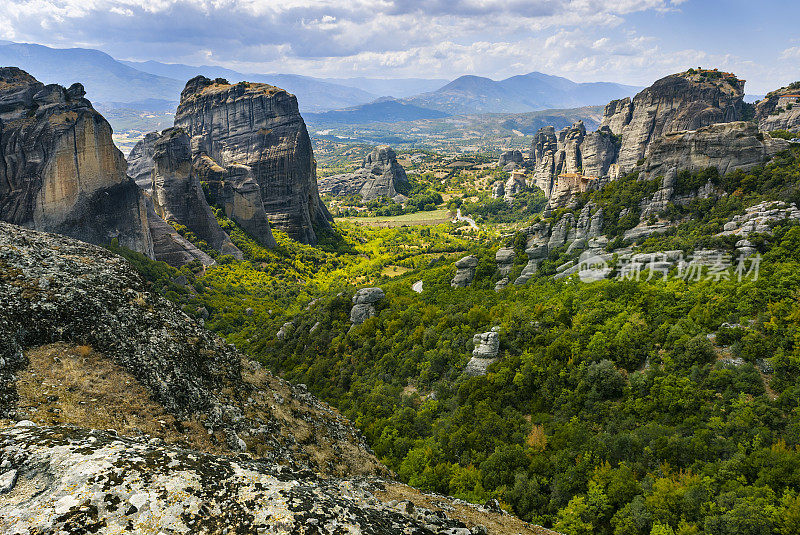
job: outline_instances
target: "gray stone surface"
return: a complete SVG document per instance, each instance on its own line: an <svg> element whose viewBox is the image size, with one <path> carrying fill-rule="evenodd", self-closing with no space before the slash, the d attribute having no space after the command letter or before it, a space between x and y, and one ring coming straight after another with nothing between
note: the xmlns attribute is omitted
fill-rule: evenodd
<svg viewBox="0 0 800 535"><path fill-rule="evenodd" d="M383 502L376 498L385 482L376 478L346 479L319 479L311 473L292 466L240 456L223 456L151 443L145 438L125 438L111 432L70 427L14 428L0 431L0 456L13 460L17 475L13 490L0 498L0 518L8 533L184 533L218 535L229 533L324 533L376 535L462 533L466 535L485 534L485 530L469 530L461 521L449 518L447 513L427 509L410 502ZM473 508L473 515L480 515L478 508Z"/></svg>
<svg viewBox="0 0 800 535"><path fill-rule="evenodd" d="M248 204L242 208L242 214L261 217L257 212L262 208L270 225L286 232L292 238L301 242L315 244L317 239L314 227L329 228L331 217L319 197L316 176L316 166L309 136L294 96L281 89L269 85L243 82L234 85L215 82L200 75L189 81L182 93L174 124L184 129L192 140L192 151L195 158L203 157L211 159L203 165L216 164L223 172L235 165L245 167L227 175L207 175L206 180L217 179L209 187L213 195L221 197L229 213L235 213L238 207L229 205L230 196L222 194L229 180L233 181L233 189L244 188L260 194L261 208L245 195L235 198ZM257 221L264 226L267 221Z"/></svg>
<svg viewBox="0 0 800 535"><path fill-rule="evenodd" d="M665 176L672 167L679 170L697 171L716 166L721 175L740 169L747 170L770 159L776 154L788 148L790 144L785 140L771 138L768 134L759 132L757 126L750 122L739 121L712 125L692 131L682 131L668 133L650 142L644 169L647 176Z"/></svg>
<svg viewBox="0 0 800 535"><path fill-rule="evenodd" d="M241 260L243 256L241 251L233 244L228 236L220 227L207 202L196 174L193 169L189 138L181 128L166 129L153 144L153 162L151 195L156 213L167 222L183 225L212 248L223 254L227 254Z"/></svg>
<svg viewBox="0 0 800 535"><path fill-rule="evenodd" d="M471 255L462 258L455 263L456 273L454 277L451 281L451 287L458 287L462 288L468 286L473 280L478 262L477 257Z"/></svg>
<svg viewBox="0 0 800 535"><path fill-rule="evenodd" d="M12 281L0 277L0 356L8 363L0 369L0 418L18 417L15 373L27 364L21 352L41 345L57 342L85 345L130 373L160 406L180 420L193 420L210 434L246 436L264 452L264 459L305 467L323 474L339 470L318 461L319 446L317 442L298 444L293 435L301 424L312 434L350 453L339 460L358 473L360 465L378 467L361 437L344 418L306 392L299 402L289 384L271 374L190 318L170 301L150 292L149 286L127 261L102 248L59 235L43 233L0 222L0 264L19 275ZM273 391L293 398L290 412L281 415L271 410Z"/></svg>
<svg viewBox="0 0 800 535"><path fill-rule="evenodd" d="M324 178L318 181L320 193L336 196L361 195L363 201L370 201L382 197L388 197L397 201L402 200L397 191L397 187L406 185L408 181L404 168L397 162L395 151L386 144L375 148L364 160L361 168L352 173L348 173Z"/></svg>
<svg viewBox="0 0 800 535"><path fill-rule="evenodd" d="M154 164L153 160L154 146L160 136L160 132L150 132L133 147L127 157L128 166L127 171L128 176L132 178L139 187L149 192L152 186L152 172Z"/></svg>
<svg viewBox="0 0 800 535"><path fill-rule="evenodd" d="M667 133L688 130L695 130L717 123L738 121L742 117L744 81L729 81L725 79L703 81L699 74L682 73L664 77L635 96L628 108L623 101L607 107L606 111L612 115L604 119L602 124L608 125L614 133L621 123L622 143L617 162L625 173L634 168L639 160L645 157L651 143Z"/></svg>
<svg viewBox="0 0 800 535"><path fill-rule="evenodd" d="M152 242L148 228L144 194L126 174L126 161L113 142L111 127L84 97L83 87L78 83L67 89L55 84L44 85L25 72L13 67L0 68L0 161L5 162L0 168L0 220L41 230L68 235L94 244L104 244L116 239L125 247L153 257Z"/></svg>

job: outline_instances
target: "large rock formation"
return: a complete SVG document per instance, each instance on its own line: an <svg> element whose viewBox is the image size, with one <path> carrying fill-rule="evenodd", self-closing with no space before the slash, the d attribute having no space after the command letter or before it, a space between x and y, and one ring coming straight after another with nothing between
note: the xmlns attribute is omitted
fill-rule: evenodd
<svg viewBox="0 0 800 535"><path fill-rule="evenodd" d="M375 304L380 301L385 297L384 291L380 288L376 287L359 289L352 298L353 306L350 313L350 320L355 325L359 325L376 314Z"/></svg>
<svg viewBox="0 0 800 535"><path fill-rule="evenodd" d="M480 376L486 375L490 365L497 360L497 356L499 352L500 342L499 329L496 327L489 332L475 334L473 338L474 349L471 358L464 371L467 375Z"/></svg>
<svg viewBox="0 0 800 535"><path fill-rule="evenodd" d="M307 129L298 109L296 97L281 89L269 85L243 82L234 85L198 76L189 81L183 91L174 124L184 129L192 139L192 150L201 180L208 181L211 193L231 217L264 243L269 245L271 235L266 233L269 224L286 232L292 238L305 243L317 243L314 227L326 228L330 227L330 216L319 197L316 179L316 166Z"/></svg>
<svg viewBox="0 0 800 535"><path fill-rule="evenodd" d="M175 267L183 266L196 260L207 266L215 263L213 258L179 234L177 230L158 215L155 210L152 200L147 199L147 219L150 233L153 243L154 256L155 260L164 262Z"/></svg>
<svg viewBox="0 0 800 535"><path fill-rule="evenodd" d="M155 143L160 137L159 132L150 132L133 147L127 157L128 165L127 174L135 181L138 186L148 192L152 185L153 156Z"/></svg>
<svg viewBox="0 0 800 535"><path fill-rule="evenodd" d="M45 343L91 347L94 365L87 359L74 359L75 375L89 374L92 366L107 368L106 380L129 385L117 395L85 401L96 405L94 417L107 414L103 427L127 428L134 417L121 397L137 388L173 422L167 429L156 426L152 432L168 441L188 442L196 448L222 452L247 451L275 462L281 461L327 474L375 473L382 471L358 434L346 420L302 389L298 389L273 376L188 317L178 306L149 292L148 286L128 262L106 250L62 236L37 232L0 222L0 362L0 418L27 418L42 423L83 424L60 417L58 411L31 411L30 404L17 402L26 391L17 388L17 379L37 362L30 353ZM293 437L303 429L313 438L299 442ZM40 376L49 369L34 369L35 376ZM52 355L41 364L53 363ZM125 433L136 433L132 426Z"/></svg>
<svg viewBox="0 0 800 535"><path fill-rule="evenodd" d="M336 196L361 195L363 201L370 201L382 197L386 197L397 200L403 200L402 195L398 194L397 188L407 185L408 181L404 168L397 162L395 151L391 147L384 145L375 148L364 160L361 168L352 173L331 176L318 181L320 193Z"/></svg>
<svg viewBox="0 0 800 535"><path fill-rule="evenodd" d="M468 286L474 278L475 274L475 270L478 264L478 260L476 256L471 255L462 258L455 262L456 272L454 277L451 281L451 286L455 288L463 288Z"/></svg>
<svg viewBox="0 0 800 535"><path fill-rule="evenodd" d="M716 123L737 121L742 119L744 82L731 74L714 71L690 71L665 77L639 93L629 103L627 99L610 103L606 108L602 126L608 126L612 133L623 136L619 154L618 163L623 171L630 171L646 154L650 144L664 134L684 130L695 130Z"/></svg>
<svg viewBox="0 0 800 535"><path fill-rule="evenodd" d="M497 166L498 168L503 169L510 164L514 164L514 168L524 165L524 158L522 152L518 150L510 150L502 153L499 158Z"/></svg>
<svg viewBox="0 0 800 535"><path fill-rule="evenodd" d="M757 103L755 117L760 129L765 131L782 130L787 130L800 133L800 82L795 82L787 87L768 93L765 98Z"/></svg>
<svg viewBox="0 0 800 535"><path fill-rule="evenodd" d="M221 229L206 200L200 183L193 169L189 137L181 128L166 129L153 144L153 158L154 166L152 171L151 194L156 213L167 222L176 223L184 226L216 251L242 259L242 253L231 241L227 234Z"/></svg>
<svg viewBox="0 0 800 535"><path fill-rule="evenodd" d="M680 170L697 171L710 167L716 167L722 176L737 169L748 169L765 162L779 152L788 148L790 143L782 139L773 139L768 134L759 132L755 123L740 121L736 122L716 124L691 131L672 132L653 140L650 144L644 170L647 176L666 175L671 168Z"/></svg>
<svg viewBox="0 0 800 535"><path fill-rule="evenodd" d="M563 174L580 174L595 178L616 175L612 170L617 157L617 139L608 127L603 127L599 130L588 134L582 121L578 121L570 127L565 128L556 133L552 127L545 127L539 130L533 140L531 153L534 158L534 169L533 182L550 198L554 195L559 176Z"/></svg>
<svg viewBox="0 0 800 535"><path fill-rule="evenodd" d="M121 152L113 145L111 126L84 97L85 93L81 84L74 84L68 89L55 84L44 85L19 68L0 68L0 196L0 220L37 229L59 233L97 244L107 243L116 237L121 245L153 257L153 248L147 222L145 199L138 187L126 176L126 162Z"/></svg>

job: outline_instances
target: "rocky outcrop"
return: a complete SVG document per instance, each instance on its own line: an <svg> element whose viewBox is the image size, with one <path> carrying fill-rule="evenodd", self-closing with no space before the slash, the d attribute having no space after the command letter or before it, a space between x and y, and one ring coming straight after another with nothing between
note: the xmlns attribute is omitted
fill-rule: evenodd
<svg viewBox="0 0 800 535"><path fill-rule="evenodd" d="M517 195L522 192L528 191L528 187L526 182L525 175L520 171L512 171L511 176L508 178L503 187L503 197L506 202L510 204L512 203Z"/></svg>
<svg viewBox="0 0 800 535"><path fill-rule="evenodd" d="M353 298L353 306L350 313L350 321L355 325L359 325L363 323L368 319L375 316L376 313L375 304L385 298L385 292L380 288L374 287L372 288L363 288L357 291Z"/></svg>
<svg viewBox="0 0 800 535"><path fill-rule="evenodd" d="M510 150L502 153L498 160L497 167L503 169L510 163L516 164L516 166L522 166L524 163L524 157L521 151L517 150Z"/></svg>
<svg viewBox="0 0 800 535"><path fill-rule="evenodd" d="M543 191L548 199L559 198L555 204L564 205L580 190L569 186L565 187L564 181L559 181L559 175L566 174L586 176L595 179L612 175L615 179L617 175L614 166L618 151L618 138L614 136L608 127L604 127L597 131L587 134L583 121L579 121L571 126L556 133L552 127L546 127L539 130L534 138L531 153L534 159L533 183Z"/></svg>
<svg viewBox="0 0 800 535"><path fill-rule="evenodd" d="M131 389L141 389L148 403L154 403L175 422L167 428L154 427L166 441L174 430L176 442L189 442L196 449L229 453L244 451L273 463L280 463L324 474L381 473L380 467L361 437L343 417L299 387L293 387L241 355L237 350L206 330L174 304L150 292L148 285L128 262L106 250L69 238L0 223L0 362L0 418L25 418L41 423L55 417L49 411L27 412L27 404L17 404L20 394L14 378L32 365L28 353L43 344L67 343L91 348L100 363L107 363L117 370L111 378L125 377ZM130 409L121 404L106 412L112 419ZM109 397L104 404L120 403L116 397ZM82 421L60 421L64 423L82 425ZM75 359L75 366L82 366L85 360Z"/></svg>
<svg viewBox="0 0 800 535"><path fill-rule="evenodd" d="M756 104L755 118L761 131L786 130L800 133L800 98L792 97L786 95L800 95L800 82L795 82L787 87L768 93L765 98Z"/></svg>
<svg viewBox="0 0 800 535"><path fill-rule="evenodd" d="M772 138L767 134L759 132L755 123L739 121L721 124L716 124L692 131L671 132L653 140L650 144L644 170L646 176L666 175L670 169L697 171L711 167L717 168L721 176L738 169L746 170L765 162L790 146L786 140Z"/></svg>
<svg viewBox="0 0 800 535"><path fill-rule="evenodd" d="M199 76L186 83L175 118L175 125L184 129L191 138L192 149L201 180L209 181L209 190L219 204L225 207L226 213L238 222L249 222L248 231L262 229L256 236L266 245L270 241L264 230L271 225L286 232L290 237L301 242L315 244L317 240L315 228L329 228L331 217L319 197L316 179L316 166L309 136L294 96L274 86L243 82L234 85Z"/></svg>
<svg viewBox="0 0 800 535"><path fill-rule="evenodd" d="M478 265L478 261L477 257L471 255L462 258L455 263L456 271L454 278L451 281L451 286L455 288L463 288L468 286L474 278L475 274L475 269Z"/></svg>
<svg viewBox="0 0 800 535"><path fill-rule="evenodd" d="M782 201L765 201L746 208L745 213L733 216L731 220L725 223L719 236L733 235L745 238L754 233L771 233L771 226L776 223L787 220L800 221L800 211L794 203L788 205ZM737 247L751 247L753 244L738 244Z"/></svg>
<svg viewBox="0 0 800 535"><path fill-rule="evenodd" d="M646 156L650 144L665 134L686 130L696 130L717 123L738 121L742 118L744 82L731 74L714 71L690 71L684 73L667 76L637 94L628 105L627 100L613 102L607 106L602 125L608 126L612 133L622 135L622 141L618 161L623 172L629 171L636 166L638 161Z"/></svg>
<svg viewBox="0 0 800 535"><path fill-rule="evenodd" d="M320 193L335 196L360 195L363 201L370 201L382 197L386 197L400 202L404 198L398 193L397 188L403 190L408 181L405 171L397 161L395 152L391 147L384 145L375 148L364 160L361 168L352 173L337 175L318 180Z"/></svg>
<svg viewBox="0 0 800 535"><path fill-rule="evenodd" d="M68 235L91 243L102 244L117 238L120 245L153 257L152 241L148 229L145 200L143 194L132 180L127 177L125 159L112 141L110 125L84 97L85 93L81 84L74 84L68 89L55 84L45 85L18 68L0 68L0 196L0 220L36 229Z"/></svg>
<svg viewBox="0 0 800 535"><path fill-rule="evenodd" d="M241 252L231 241L227 234L222 230L205 198L201 185L193 168L189 137L181 128L166 129L153 144L153 163L151 193L156 213L167 222L184 226L215 250L241 260L243 256Z"/></svg>
<svg viewBox="0 0 800 535"><path fill-rule="evenodd" d="M474 349L470 360L464 370L466 374L475 376L486 375L489 365L496 361L499 352L500 342L499 329L496 327L489 332L476 334L473 338Z"/></svg>
<svg viewBox="0 0 800 535"><path fill-rule="evenodd" d="M127 173L136 183L141 188L149 192L152 185L153 156L155 143L160 137L159 132L150 132L133 147L127 157L128 165Z"/></svg>
<svg viewBox="0 0 800 535"><path fill-rule="evenodd" d="M513 248L500 248L495 255L495 259L497 266L497 272L500 278L495 285L495 291L499 291L506 287L510 282L509 275L512 270L516 254Z"/></svg>
<svg viewBox="0 0 800 535"><path fill-rule="evenodd" d="M154 256L155 260L164 262L175 267L183 266L195 261L199 261L205 266L211 265L215 263L214 259L179 234L177 230L158 215L155 210L151 199L147 199L147 207L148 225L153 244Z"/></svg>

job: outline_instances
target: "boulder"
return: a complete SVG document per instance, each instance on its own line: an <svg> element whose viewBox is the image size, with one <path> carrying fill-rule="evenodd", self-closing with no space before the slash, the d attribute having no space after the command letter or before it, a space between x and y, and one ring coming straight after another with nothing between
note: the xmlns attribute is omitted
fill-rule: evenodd
<svg viewBox="0 0 800 535"><path fill-rule="evenodd" d="M120 245L153 258L153 245L148 226L144 194L126 174L127 165L122 154L113 143L111 126L83 96L82 86L76 84L67 89L55 84L45 85L17 67L0 68L0 161L5 162L0 168L0 220L40 230L67 235L90 243L104 244L116 239Z"/></svg>
<svg viewBox="0 0 800 535"><path fill-rule="evenodd" d="M513 248L500 248L497 252L495 258L497 266L497 271L500 277L495 286L495 291L499 291L501 290L510 283L509 275L512 269L516 254Z"/></svg>
<svg viewBox="0 0 800 535"><path fill-rule="evenodd" d="M208 174L205 178L216 183L208 185L212 195L231 192L226 188L232 188L239 196L224 195L214 201L224 204L228 213L238 212L243 219L258 218L252 225L264 227L271 225L286 232L291 238L304 243L316 244L317 238L314 228L330 229L331 216L319 198L316 176L316 165L306 126L299 112L296 97L281 89L265 84L243 82L232 84L199 76L188 81L183 91L175 118L175 126L180 127L191 137L193 158L207 158L203 165L216 164L223 172L235 165L242 167L232 172ZM242 202L241 210L230 203ZM260 196L261 206L256 202L255 195Z"/></svg>
<svg viewBox="0 0 800 535"><path fill-rule="evenodd" d="M496 328L489 332L476 334L473 338L474 349L470 360L465 369L465 373L469 375L486 375L488 367L491 363L495 362L499 351L500 341L499 334Z"/></svg>
<svg viewBox="0 0 800 535"><path fill-rule="evenodd" d="M350 314L350 321L355 325L359 325L376 314L376 310L374 304L385 298L385 292L380 288L374 287L372 288L363 288L358 290L352 299L353 303Z"/></svg>
<svg viewBox="0 0 800 535"><path fill-rule="evenodd" d="M521 151L517 150L510 150L502 153L498 161L497 167L503 169L507 164L512 163L517 164L517 166L522 166L524 163L524 157Z"/></svg>
<svg viewBox="0 0 800 535"><path fill-rule="evenodd" d="M462 258L455 263L456 273L451 282L452 287L464 288L470 284L474 278L475 272L478 262L477 257L471 255Z"/></svg>

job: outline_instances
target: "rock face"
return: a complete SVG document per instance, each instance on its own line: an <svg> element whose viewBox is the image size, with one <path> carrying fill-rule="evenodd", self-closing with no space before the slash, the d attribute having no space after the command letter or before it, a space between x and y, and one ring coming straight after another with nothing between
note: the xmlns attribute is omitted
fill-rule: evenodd
<svg viewBox="0 0 800 535"><path fill-rule="evenodd" d="M192 150L201 180L208 181L211 193L236 222L247 222L246 229L262 230L254 236L266 244L270 241L264 230L271 224L300 242L315 244L317 239L314 227L329 228L331 218L319 197L316 179L316 166L306 126L299 113L296 98L283 90L269 85L242 82L234 85L216 82L201 76L189 80L182 94L174 124L184 129L191 138Z"/></svg>
<svg viewBox="0 0 800 535"><path fill-rule="evenodd" d="M0 68L0 162L0 220L32 228L68 235L91 243L102 244L117 238L120 245L153 257L153 247L148 229L145 200L141 190L126 176L126 162L121 152L113 145L111 126L84 97L85 93L81 84L74 84L68 89L54 84L45 86L23 71L13 67Z"/></svg>
<svg viewBox="0 0 800 535"><path fill-rule="evenodd" d="M155 142L159 139L160 135L158 132L150 132L132 148L127 158L128 164L127 174L135 181L138 186L148 192L152 185L153 155Z"/></svg>
<svg viewBox="0 0 800 535"><path fill-rule="evenodd" d="M175 228L164 220L156 212L152 200L147 199L147 218L150 234L153 241L153 247L155 260L164 262L175 267L183 266L196 260L207 266L215 263L214 259L179 234Z"/></svg>
<svg viewBox="0 0 800 535"><path fill-rule="evenodd" d="M455 288L463 288L468 286L474 278L475 274L475 269L478 265L478 261L477 257L471 255L463 258L455 262L456 272L455 276L451 281L451 286Z"/></svg>
<svg viewBox="0 0 800 535"><path fill-rule="evenodd" d="M181 128L166 129L153 144L153 163L151 193L156 213L167 222L172 222L185 226L199 238L207 243L211 248L239 259L243 258L241 251L233 244L228 236L220 227L207 203L200 183L193 169L189 137Z"/></svg>
<svg viewBox="0 0 800 535"><path fill-rule="evenodd" d="M740 121L736 122L712 125L693 131L672 132L653 140L650 145L644 169L647 176L665 175L672 167L681 170L697 171L710 167L716 167L722 176L738 169L745 170L765 162L779 152L788 148L789 144L786 140L770 138L769 134L760 133L754 123Z"/></svg>
<svg viewBox="0 0 800 535"><path fill-rule="evenodd" d="M351 322L355 325L359 325L376 314L375 304L385 297L384 291L380 288L375 287L373 288L363 288L357 291L353 298L353 306L351 310L350 317Z"/></svg>
<svg viewBox="0 0 800 535"><path fill-rule="evenodd" d="M391 147L384 145L375 148L364 160L361 168L352 173L332 176L319 180L319 193L335 196L361 195L363 201L371 201L383 196L400 201L402 196L398 194L397 188L407 184L408 180L404 169L397 161L395 152Z"/></svg>
<svg viewBox="0 0 800 535"><path fill-rule="evenodd" d="M465 369L465 373L469 375L486 375L488 367L491 363L495 362L499 351L500 343L499 333L496 328L489 332L476 334L473 338L473 343L475 347L473 351L472 356Z"/></svg>
<svg viewBox="0 0 800 535"><path fill-rule="evenodd" d="M524 163L524 158L522 152L518 150L510 150L502 153L498 161L497 167L503 169L507 164L512 163L516 164L521 167Z"/></svg>
<svg viewBox="0 0 800 535"><path fill-rule="evenodd" d="M619 154L618 163L624 172L631 170L647 153L648 147L662 135L675 131L694 130L717 123L738 121L742 118L744 82L731 74L714 71L689 71L662 78L636 95L630 103L625 100L612 102L606 108L606 115L601 124L608 127L613 134L622 134L622 143Z"/></svg>
<svg viewBox="0 0 800 535"><path fill-rule="evenodd" d="M800 98L788 97L786 95L800 95L800 82L796 82L787 87L768 93L764 99L757 103L755 117L760 129L764 131L785 130L796 132L800 132Z"/></svg>
<svg viewBox="0 0 800 535"><path fill-rule="evenodd" d="M146 283L126 261L101 248L64 237L0 223L0 358L5 363L0 369L0 418L47 419L47 414L20 414L15 376L28 366L24 352L45 344L60 342L88 346L131 378L143 391L177 422L171 429L198 430L204 450L238 452L243 448L273 462L284 462L320 473L375 473L381 470L363 441L346 420L311 395L275 377L192 320L174 304L149 292ZM299 443L293 435L305 428L313 439Z"/></svg>
<svg viewBox="0 0 800 535"><path fill-rule="evenodd" d="M233 533L322 533L377 535L411 534L486 535L487 527L476 525L476 519L493 527L491 533L505 534L518 533L533 534L554 532L526 524L506 514L441 498L435 511L408 501L383 499L386 489L428 505L431 501L410 488L377 478L343 479L319 479L309 472L245 457L222 456L165 446L142 439L123 438L112 432L65 427L20 426L0 431L0 458L14 468L7 471L10 489L0 497L0 524L7 533L186 533L210 535Z"/></svg>
<svg viewBox="0 0 800 535"><path fill-rule="evenodd" d="M495 286L495 291L499 291L506 287L510 282L509 275L513 267L516 254L513 248L500 248L496 253L495 258L497 266L497 272L500 277Z"/></svg>
<svg viewBox="0 0 800 535"><path fill-rule="evenodd" d="M581 174L595 178L609 176L616 160L618 151L617 140L608 127L603 127L599 130L588 134L582 121L578 122L556 133L552 127L545 127L539 130L534 138L531 153L534 158L534 168L533 183L541 189L550 200L556 193L556 188L561 174Z"/></svg>

